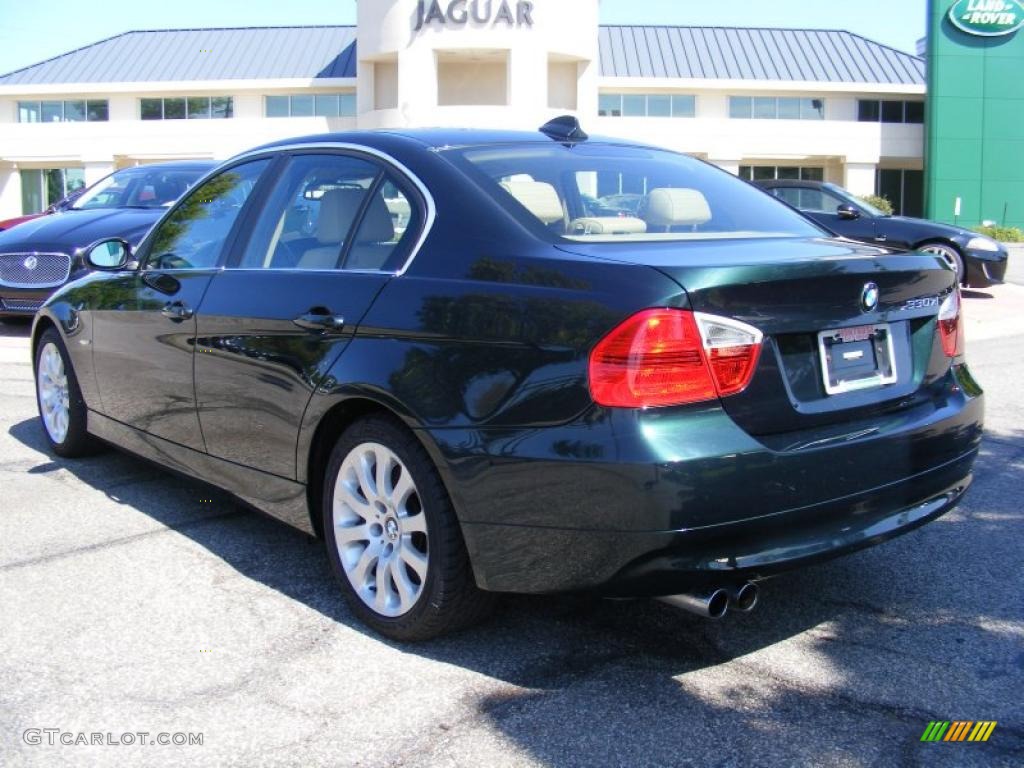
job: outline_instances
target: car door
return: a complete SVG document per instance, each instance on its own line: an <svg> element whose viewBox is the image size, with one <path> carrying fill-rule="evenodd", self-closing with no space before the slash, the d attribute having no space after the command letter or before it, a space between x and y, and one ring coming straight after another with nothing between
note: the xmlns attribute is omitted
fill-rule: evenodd
<svg viewBox="0 0 1024 768"><path fill-rule="evenodd" d="M111 418L151 434L197 450L205 450L194 403L193 362L196 327L195 316L249 198L269 160L264 159L236 165L219 173L189 193L150 233L138 250L139 269L116 275L105 283L93 311L93 361L103 412Z"/></svg>
<svg viewBox="0 0 1024 768"><path fill-rule="evenodd" d="M837 211L840 206L848 206L849 202L821 187L787 186L780 185L768 189L772 194L793 206L806 215L837 234L853 239L872 243L876 241L877 233L873 217L864 213L853 219L840 217Z"/></svg>
<svg viewBox="0 0 1024 768"><path fill-rule="evenodd" d="M196 383L199 416L208 451L213 456L288 478L296 477L295 451L302 417L313 391L352 338L358 324L376 296L406 258L423 222L423 207L411 185L375 159L356 153L294 153L279 173L262 209L251 217L251 234L238 242L226 268L213 279L198 316Z"/></svg>

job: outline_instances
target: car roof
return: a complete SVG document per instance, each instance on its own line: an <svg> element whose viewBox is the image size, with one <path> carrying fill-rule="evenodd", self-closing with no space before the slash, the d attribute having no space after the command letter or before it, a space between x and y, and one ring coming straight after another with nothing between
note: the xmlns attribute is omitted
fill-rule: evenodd
<svg viewBox="0 0 1024 768"><path fill-rule="evenodd" d="M128 170L141 169L148 170L152 169L207 170L216 167L218 163L212 160L177 160L152 163L147 163L136 166L132 166L116 170Z"/></svg>
<svg viewBox="0 0 1024 768"><path fill-rule="evenodd" d="M280 140L256 147L242 154L264 151L296 145L309 144L325 145L336 144L353 144L383 149L384 145L398 141L423 148L434 149L444 149L487 145L510 144L550 144L558 141L538 131L522 131L461 128L431 128L411 129L387 129L368 131L357 131L309 135ZM619 138L592 136L580 143L626 146L651 149L663 149L649 144Z"/></svg>
<svg viewBox="0 0 1024 768"><path fill-rule="evenodd" d="M783 187L795 187L815 189L823 189L828 185L824 182L804 180L791 180L777 179L775 180L755 180L751 182L757 186L766 188Z"/></svg>

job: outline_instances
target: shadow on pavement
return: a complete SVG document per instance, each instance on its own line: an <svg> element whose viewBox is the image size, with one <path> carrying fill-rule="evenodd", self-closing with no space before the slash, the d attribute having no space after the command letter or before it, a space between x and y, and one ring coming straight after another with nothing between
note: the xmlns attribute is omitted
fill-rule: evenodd
<svg viewBox="0 0 1024 768"><path fill-rule="evenodd" d="M7 337L24 338L29 336L31 331L31 319L8 319L0 319L0 337Z"/></svg>
<svg viewBox="0 0 1024 768"><path fill-rule="evenodd" d="M459 635L418 645L386 645L513 684L519 690L481 698L474 705L488 730L500 733L520 751L550 766L686 764L688 747L714 745L723 765L776 763L929 764L990 765L1024 753L1024 735L1013 690L1024 690L1020 586L1024 514L1017 490L1024 485L1024 432L989 438L979 459L975 484L961 508L922 529L881 546L816 567L780 576L763 584L760 608L748 615L732 614L720 622L705 621L651 601L606 601L584 596L504 597L491 622ZM63 468L117 502L131 506L194 541L246 576L360 632L369 632L350 614L337 588L320 543L272 519L243 511L229 496L192 480L196 496L214 497L184 520L153 501L156 489L181 484L175 477L138 459L114 452L71 462L53 456L29 472ZM929 720L998 719L997 740L952 754L925 756L918 738ZM47 450L35 419L12 425L10 435L37 451ZM147 482L110 484L108 478L127 474Z"/></svg>

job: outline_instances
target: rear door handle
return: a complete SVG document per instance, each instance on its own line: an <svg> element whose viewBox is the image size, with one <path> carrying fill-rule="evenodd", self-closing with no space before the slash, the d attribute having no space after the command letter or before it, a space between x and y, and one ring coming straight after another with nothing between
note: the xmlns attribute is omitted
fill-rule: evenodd
<svg viewBox="0 0 1024 768"><path fill-rule="evenodd" d="M194 310L182 301L166 302L161 312L163 316L175 322L180 322L192 318Z"/></svg>
<svg viewBox="0 0 1024 768"><path fill-rule="evenodd" d="M344 329L345 321L343 316L334 314L324 308L313 308L307 313L295 318L292 322L299 327L310 331L322 333L337 333Z"/></svg>

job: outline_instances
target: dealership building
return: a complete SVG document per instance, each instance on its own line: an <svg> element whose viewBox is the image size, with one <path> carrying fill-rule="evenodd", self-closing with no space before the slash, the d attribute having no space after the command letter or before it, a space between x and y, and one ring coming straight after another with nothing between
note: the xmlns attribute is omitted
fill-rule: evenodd
<svg viewBox="0 0 1024 768"><path fill-rule="evenodd" d="M77 185L91 183L117 168L170 159L223 158L260 143L291 136L356 129L450 126L535 129L556 114L575 113L587 132L653 143L696 155L746 178L800 178L833 181L859 194L882 193L906 214L922 214L924 190L926 60L842 30L600 25L598 0L364 0L358 3L356 26L161 30L127 32L0 77L0 219L39 210Z"/></svg>

